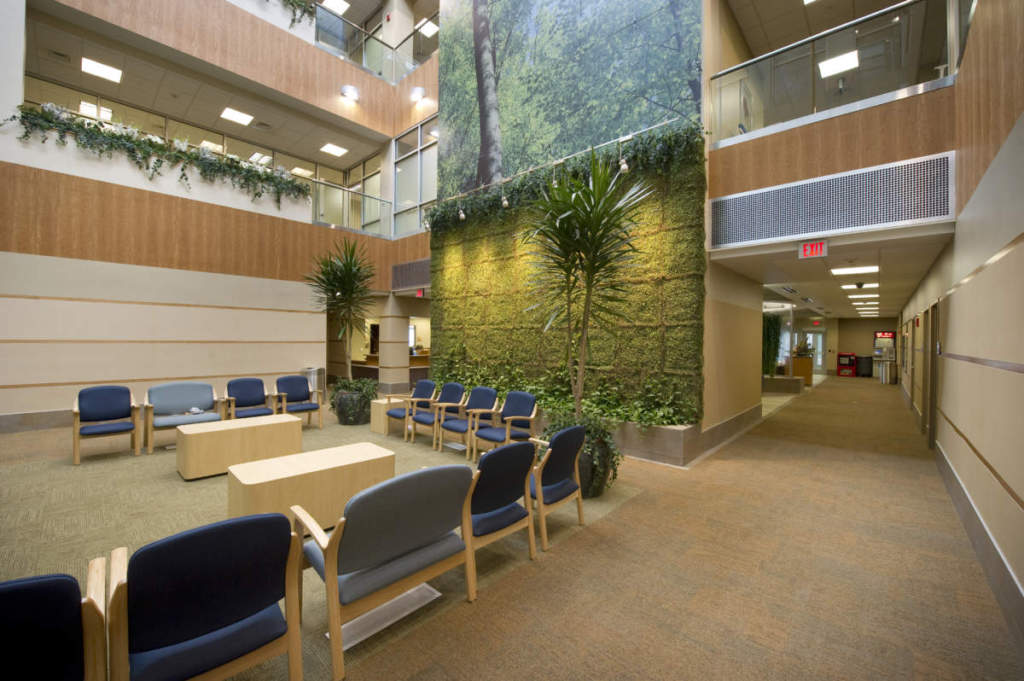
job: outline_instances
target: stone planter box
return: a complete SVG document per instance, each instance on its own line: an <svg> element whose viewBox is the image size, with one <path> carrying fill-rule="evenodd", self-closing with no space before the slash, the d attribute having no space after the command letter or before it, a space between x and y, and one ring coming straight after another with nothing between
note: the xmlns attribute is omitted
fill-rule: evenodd
<svg viewBox="0 0 1024 681"><path fill-rule="evenodd" d="M682 425L652 426L644 429L633 423L625 423L619 425L613 432L613 439L623 455L680 466L684 466L698 457L701 453L700 429L698 425ZM536 432L540 435L547 426L547 422L541 411L538 415Z"/></svg>
<svg viewBox="0 0 1024 681"><path fill-rule="evenodd" d="M800 393L804 384L804 378L799 376L792 377L780 376L762 376L762 393Z"/></svg>

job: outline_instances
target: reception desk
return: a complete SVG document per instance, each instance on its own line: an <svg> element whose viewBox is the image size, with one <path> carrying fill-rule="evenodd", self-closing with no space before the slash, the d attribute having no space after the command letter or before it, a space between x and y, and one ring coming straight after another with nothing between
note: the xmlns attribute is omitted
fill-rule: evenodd
<svg viewBox="0 0 1024 681"><path fill-rule="evenodd" d="M353 378L371 378L379 381L379 359L377 355L369 354L362 360L353 360L352 365L352 372ZM416 381L430 377L430 354L409 355L410 379L410 384L414 384Z"/></svg>
<svg viewBox="0 0 1024 681"><path fill-rule="evenodd" d="M791 357L792 375L795 377L800 377L804 379L804 386L811 386L813 383L813 357Z"/></svg>

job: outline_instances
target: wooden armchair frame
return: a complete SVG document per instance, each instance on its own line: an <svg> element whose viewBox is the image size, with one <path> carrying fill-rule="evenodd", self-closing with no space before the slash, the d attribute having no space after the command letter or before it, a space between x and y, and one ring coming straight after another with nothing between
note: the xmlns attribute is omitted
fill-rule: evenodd
<svg viewBox="0 0 1024 681"><path fill-rule="evenodd" d="M176 428L178 426L164 426L156 427L154 424L154 405L148 402L148 395L147 400L142 406L144 411L146 448L147 453L152 453L154 448L154 434L156 430L166 430ZM228 398L224 397L220 398L217 397L216 389L211 386L213 393L214 409L223 421L227 418L227 410Z"/></svg>
<svg viewBox="0 0 1024 681"><path fill-rule="evenodd" d="M323 409L325 401L325 391L321 388L313 388L311 382L307 379L307 383L311 400L319 406L316 412L318 416L318 428L323 430ZM276 387L274 392L268 394L268 399L273 399L277 406L271 406L275 414L290 414L287 410L287 393L276 392ZM312 425L312 420L313 410L306 411L307 419L307 425ZM300 413L292 414L298 416Z"/></svg>
<svg viewBox="0 0 1024 681"><path fill-rule="evenodd" d="M471 456L473 461L478 461L481 453L477 443L483 442L489 445L486 451L515 441L511 438L512 421L529 421L527 431L532 439L538 408L536 401L529 416L510 416L506 418L501 415L501 409L486 410L480 409L468 410L475 413L476 426L474 428L472 418L466 434L471 434L470 438L471 448L467 448L467 459ZM478 438L475 433L480 427L480 416L484 413L490 413L498 415L493 423L494 427L500 427L500 423L504 422L505 432L505 438L503 442L494 442ZM503 401L502 409L505 407Z"/></svg>
<svg viewBox="0 0 1024 681"><path fill-rule="evenodd" d="M403 441L410 440L410 422L411 418L410 414L414 406L413 402L426 401L433 403L439 394L436 385L434 390L431 394L429 398L413 398L411 389L408 394L387 394L383 397L386 401L385 408L386 422L386 434L390 435L391 422L394 418L386 414L391 408L391 404L392 400L400 401L405 403L406 414L403 423Z"/></svg>
<svg viewBox="0 0 1024 681"><path fill-rule="evenodd" d="M229 662L191 678L187 681L221 681L263 662L286 653L288 657L289 681L302 681L301 614L301 568L302 554L300 537L292 533L286 566L285 589L285 615L287 630L284 635ZM127 581L128 551L125 546L112 551L107 623L110 661L110 681L130 681L130 675L127 600Z"/></svg>
<svg viewBox="0 0 1024 681"><path fill-rule="evenodd" d="M83 648L84 658L84 681L106 681L107 677L106 591L105 576L106 568L106 558L100 557L89 561L86 588L82 601Z"/></svg>
<svg viewBox="0 0 1024 681"><path fill-rule="evenodd" d="M491 533L478 537L473 534L471 518L468 539L464 539L467 546L471 546L474 553L478 549L488 545L520 530L526 529L528 534L529 556L531 560L536 560L536 544L533 517L533 512L530 494L530 477L534 469L530 469L524 479L524 493L523 502L527 512L526 517L508 526ZM471 499L481 474L478 468L474 473L469 492L469 498Z"/></svg>
<svg viewBox="0 0 1024 681"><path fill-rule="evenodd" d="M82 425L80 416L79 401L77 395L73 402L72 414L73 418L73 465L79 465L81 461L80 444L82 439L87 439L118 436L126 434L124 432L83 435L79 432ZM129 390L131 408L130 417L133 427L130 433L130 445L135 456L140 456L141 440L139 436L143 426L139 418L140 406L135 401L133 392Z"/></svg>
<svg viewBox="0 0 1024 681"><path fill-rule="evenodd" d="M475 555L471 548L472 528L470 507L472 492L472 484L463 503L461 525L461 530L465 546L464 550L390 584L349 604L341 604L338 583L338 550L347 521L344 516L340 518L329 536L325 532L305 509L298 505L291 506L295 535L309 534L324 554L324 576L328 614L328 629L334 681L340 681L345 677L342 632L342 625L387 602L426 581L434 578L464 563L467 588L467 600L472 603L477 597L477 581ZM308 560L303 557L302 570L310 566ZM303 589L299 573L299 593Z"/></svg>
<svg viewBox="0 0 1024 681"><path fill-rule="evenodd" d="M535 466L533 474L535 482L536 502L540 528L542 550L547 551L549 547L546 519L551 512L558 507L567 503L575 498L577 505L578 524L584 526L584 514L582 500L582 488L580 487L579 458L583 450L584 444L581 445L574 458L573 471L573 478L578 488L574 492L557 501L549 503L544 502L543 497L542 478L544 469L549 461L552 452L547 441L531 437L530 442L547 450L539 463Z"/></svg>

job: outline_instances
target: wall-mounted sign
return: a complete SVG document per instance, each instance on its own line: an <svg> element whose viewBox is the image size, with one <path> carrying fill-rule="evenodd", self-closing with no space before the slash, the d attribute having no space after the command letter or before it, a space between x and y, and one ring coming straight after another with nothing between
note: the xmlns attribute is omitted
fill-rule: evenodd
<svg viewBox="0 0 1024 681"><path fill-rule="evenodd" d="M826 257L828 254L827 240L817 240L819 241L804 242L799 245L798 254L799 259Z"/></svg>
<svg viewBox="0 0 1024 681"><path fill-rule="evenodd" d="M893 339L895 336L895 332L891 331L875 331L875 338L877 339L881 338L888 339Z"/></svg>
<svg viewBox="0 0 1024 681"><path fill-rule="evenodd" d="M421 288L416 290L415 297L420 298L424 297L424 289Z"/></svg>
<svg viewBox="0 0 1024 681"><path fill-rule="evenodd" d="M813 326L819 326L821 325L821 321L819 320L813 320L812 323Z"/></svg>

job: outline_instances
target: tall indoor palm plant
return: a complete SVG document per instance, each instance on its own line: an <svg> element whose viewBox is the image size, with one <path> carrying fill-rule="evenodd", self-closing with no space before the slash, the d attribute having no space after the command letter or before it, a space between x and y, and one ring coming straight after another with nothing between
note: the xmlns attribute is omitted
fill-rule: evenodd
<svg viewBox="0 0 1024 681"><path fill-rule="evenodd" d="M617 306L625 289L624 274L632 266L635 249L633 233L634 219L641 203L651 195L652 188L642 180L629 178L614 168L611 162L599 160L592 150L588 178L564 178L561 184L552 179L535 205L536 216L526 234L526 241L533 246L535 265L531 287L540 297L548 315L545 330L562 323L566 331L566 356L577 419L581 418L590 331L592 324L623 316Z"/></svg>
<svg viewBox="0 0 1024 681"><path fill-rule="evenodd" d="M372 298L370 283L375 273L375 267L356 243L345 239L334 251L317 258L314 271L305 278L313 290L315 305L339 322L339 340L343 340L343 346L346 370L346 379L352 379L351 362L351 339L355 330L363 327Z"/></svg>

